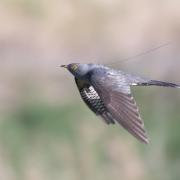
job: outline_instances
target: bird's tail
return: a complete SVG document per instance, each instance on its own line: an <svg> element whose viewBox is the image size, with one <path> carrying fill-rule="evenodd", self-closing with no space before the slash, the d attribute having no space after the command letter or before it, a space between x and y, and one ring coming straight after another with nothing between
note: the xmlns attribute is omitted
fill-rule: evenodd
<svg viewBox="0 0 180 180"><path fill-rule="evenodd" d="M176 88L180 88L180 85L174 83L159 81L155 80L151 80L146 82L140 83L138 83L138 85L147 86L152 86L150 85L155 86L160 86L169 87Z"/></svg>

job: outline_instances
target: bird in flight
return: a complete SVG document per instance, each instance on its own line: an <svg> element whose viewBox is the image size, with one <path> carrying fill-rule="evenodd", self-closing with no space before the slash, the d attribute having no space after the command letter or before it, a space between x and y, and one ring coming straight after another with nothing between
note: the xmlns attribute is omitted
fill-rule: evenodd
<svg viewBox="0 0 180 180"><path fill-rule="evenodd" d="M178 88L180 88L180 86L176 84L168 82L153 80L130 74L101 65L97 64L89 64L74 63L66 65L60 65L69 70L75 78L75 81L81 96L81 97L89 108L98 116L101 116L105 123L109 124L113 124L118 123L122 126L130 133L139 140L147 144L149 142L146 131L144 127L144 124L140 116L138 108L134 99L131 93L130 86L152 86L150 85Z"/></svg>

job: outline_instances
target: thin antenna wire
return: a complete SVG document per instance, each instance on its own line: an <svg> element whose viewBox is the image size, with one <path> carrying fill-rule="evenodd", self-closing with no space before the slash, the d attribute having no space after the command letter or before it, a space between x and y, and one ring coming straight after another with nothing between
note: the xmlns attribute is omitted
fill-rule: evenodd
<svg viewBox="0 0 180 180"><path fill-rule="evenodd" d="M172 43L171 42L167 42L167 43L157 46L146 51L141 53L139 53L133 56L131 56L127 58L122 59L118 61L110 63L106 63L110 65L111 65L123 62L126 62L134 59L138 57L142 57L143 56L151 53L160 49L161 48L168 46Z"/></svg>

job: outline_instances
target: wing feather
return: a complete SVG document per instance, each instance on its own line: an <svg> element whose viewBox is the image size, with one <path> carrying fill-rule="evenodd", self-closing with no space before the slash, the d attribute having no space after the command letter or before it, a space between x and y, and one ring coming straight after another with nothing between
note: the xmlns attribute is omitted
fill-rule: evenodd
<svg viewBox="0 0 180 180"><path fill-rule="evenodd" d="M104 121L108 124L114 124L115 122L112 117L110 113L108 112L106 107L105 107L103 102L100 98L98 94L90 84L85 81L80 80L76 78L75 77L75 81L79 90L81 96L83 100L86 104L97 116L101 116Z"/></svg>
<svg viewBox="0 0 180 180"><path fill-rule="evenodd" d="M131 94L130 87L126 81L125 77L119 75L115 76L110 73L104 73L103 76L100 75L95 72L91 74L91 83L101 98L105 106L110 113L113 119L119 123L121 125L134 136L141 141L145 143L146 143L150 142L148 140L143 121L141 119L136 103L133 98Z"/></svg>

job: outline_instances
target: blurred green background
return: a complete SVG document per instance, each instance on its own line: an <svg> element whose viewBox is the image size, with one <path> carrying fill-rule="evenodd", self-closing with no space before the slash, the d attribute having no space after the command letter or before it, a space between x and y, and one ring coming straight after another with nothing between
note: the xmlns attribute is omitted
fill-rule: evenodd
<svg viewBox="0 0 180 180"><path fill-rule="evenodd" d="M132 90L138 105L151 141L150 145L141 144L119 126L108 126L96 117L84 104L80 98L72 76L66 71L57 66L71 62L92 63L101 63L127 71L156 79L176 82L180 82L180 57L180 1L126 0L7 0L1 0L0 5L0 179L5 180L106 180L114 179L133 180L180 180L180 174L180 91L176 89L153 87L134 87ZM121 63L120 60L144 51L172 40L172 44L146 56ZM110 65L115 61L119 61L118 64Z"/></svg>

